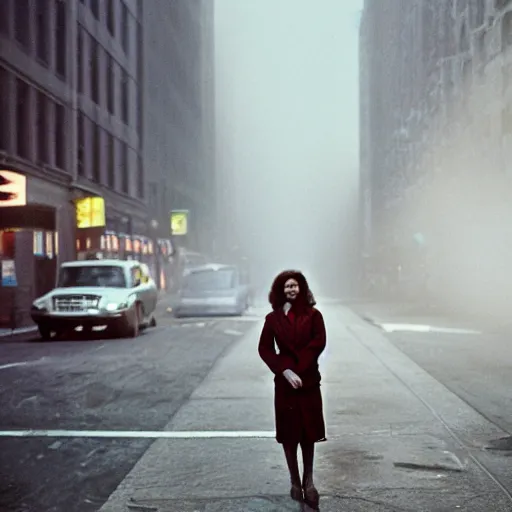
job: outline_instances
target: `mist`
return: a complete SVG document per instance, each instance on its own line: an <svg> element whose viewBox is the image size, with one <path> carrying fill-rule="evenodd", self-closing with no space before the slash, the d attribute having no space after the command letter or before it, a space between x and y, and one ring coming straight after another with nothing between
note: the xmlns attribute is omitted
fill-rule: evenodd
<svg viewBox="0 0 512 512"><path fill-rule="evenodd" d="M253 281L264 293L275 274L286 268L300 269L306 273L315 294L340 297L351 294L356 274L356 232L358 200L358 131L358 45L357 16L362 2L331 0L216 0L215 13L216 116L217 120L217 170L221 184L219 191L224 222L220 229L228 231L222 238L226 246L235 247L249 262Z"/></svg>

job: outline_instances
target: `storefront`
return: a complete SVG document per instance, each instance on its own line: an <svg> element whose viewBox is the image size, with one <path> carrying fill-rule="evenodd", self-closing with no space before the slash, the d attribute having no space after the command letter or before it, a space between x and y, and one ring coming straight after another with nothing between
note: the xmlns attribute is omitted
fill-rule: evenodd
<svg viewBox="0 0 512 512"><path fill-rule="evenodd" d="M33 299L51 290L55 284L57 268L61 257L62 241L70 233L66 229L66 202L59 199L61 195L66 196L58 186L46 186L35 178L28 178L23 174L10 169L0 171L0 328L12 328L23 327L31 324L30 309ZM56 207L55 204L64 204L64 207Z"/></svg>
<svg viewBox="0 0 512 512"><path fill-rule="evenodd" d="M75 200L76 214L76 243L77 259L85 259L89 258L135 260L147 264L153 277L160 288L167 289L170 273L168 268L173 250L170 239L158 239L151 235L151 230L143 220L139 220L110 211L103 198L99 197L83 197Z"/></svg>

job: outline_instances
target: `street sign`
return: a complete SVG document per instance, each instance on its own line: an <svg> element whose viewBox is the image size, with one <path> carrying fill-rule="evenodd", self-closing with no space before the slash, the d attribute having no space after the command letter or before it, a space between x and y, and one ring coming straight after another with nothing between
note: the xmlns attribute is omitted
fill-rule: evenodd
<svg viewBox="0 0 512 512"><path fill-rule="evenodd" d="M170 219L171 229L171 235L183 236L188 233L188 218L189 210L172 210Z"/></svg>
<svg viewBox="0 0 512 512"><path fill-rule="evenodd" d="M25 206L27 201L26 186L26 178L24 175L10 171L4 170L0 170L0 207L21 206Z"/></svg>
<svg viewBox="0 0 512 512"><path fill-rule="evenodd" d="M75 200L76 214L76 227L80 229L105 226L106 222L105 215L105 203L103 197L87 197Z"/></svg>

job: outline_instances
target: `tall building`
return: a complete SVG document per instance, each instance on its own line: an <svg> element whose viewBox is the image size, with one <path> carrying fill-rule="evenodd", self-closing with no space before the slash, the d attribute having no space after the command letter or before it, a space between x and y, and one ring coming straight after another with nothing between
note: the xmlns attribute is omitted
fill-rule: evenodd
<svg viewBox="0 0 512 512"><path fill-rule="evenodd" d="M0 286L0 327L30 324L29 310L32 300L54 287L58 265L62 261L83 257L90 251L100 251L104 257L132 258L151 263L159 259L164 266L171 250L169 218L170 209L190 210L192 241L197 248L210 231L213 170L213 139L208 102L211 68L205 65L208 32L202 30L210 25L204 1L188 0L0 0L0 216L0 259L3 265Z"/></svg>
<svg viewBox="0 0 512 512"><path fill-rule="evenodd" d="M149 215L158 222L158 236L168 236L170 227L170 212L174 210L188 211L187 234L174 233L173 242L178 246L191 250L211 253L215 223L215 182L213 88L213 3L209 0L153 0L142 4L142 15L144 35L144 83L145 90L143 107L144 115L143 127L145 168L147 172Z"/></svg>
<svg viewBox="0 0 512 512"><path fill-rule="evenodd" d="M512 278L508 270L512 245L512 237L503 226L503 219L510 215L510 148L512 89L512 0L365 0L360 36L361 56L361 175L363 247L381 273L387 273L390 281L397 280L396 271L401 272L402 283L427 284L431 293L452 302L474 301L474 306L496 302L496 296L511 288Z"/></svg>

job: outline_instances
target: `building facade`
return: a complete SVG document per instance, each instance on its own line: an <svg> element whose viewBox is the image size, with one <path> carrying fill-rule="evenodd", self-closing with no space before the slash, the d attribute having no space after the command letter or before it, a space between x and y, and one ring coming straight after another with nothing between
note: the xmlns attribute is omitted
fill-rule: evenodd
<svg viewBox="0 0 512 512"><path fill-rule="evenodd" d="M204 72L205 44L203 29L210 23L202 1L80 0L4 0L0 1L0 217L0 258L3 270L0 291L0 327L19 327L30 323L30 302L53 287L59 262L84 256L91 251L100 251L104 257L133 258L151 263L159 259L165 266L172 248L169 226L170 209L189 209L197 241L211 228L195 219L210 218L212 168L208 156L213 147L213 135L205 124L212 114L205 105L209 80Z"/></svg>
<svg viewBox="0 0 512 512"><path fill-rule="evenodd" d="M512 237L502 220L510 215L510 156L512 51L512 0L366 0L360 28L361 156L361 252L367 256L372 268L367 274L384 276L381 286L430 294L452 303L469 302L475 309L485 303L500 308L497 294L508 298L512 278L508 269L512 245Z"/></svg>
<svg viewBox="0 0 512 512"><path fill-rule="evenodd" d="M154 0L141 3L144 35L144 48L143 52L145 93L143 107L144 166L147 171L149 215L157 221L159 236L168 236L170 227L170 213L174 210L184 210L188 212L187 234L173 233L173 243L186 249L210 253L213 245L215 222L215 184L213 80L213 3L209 0Z"/></svg>

